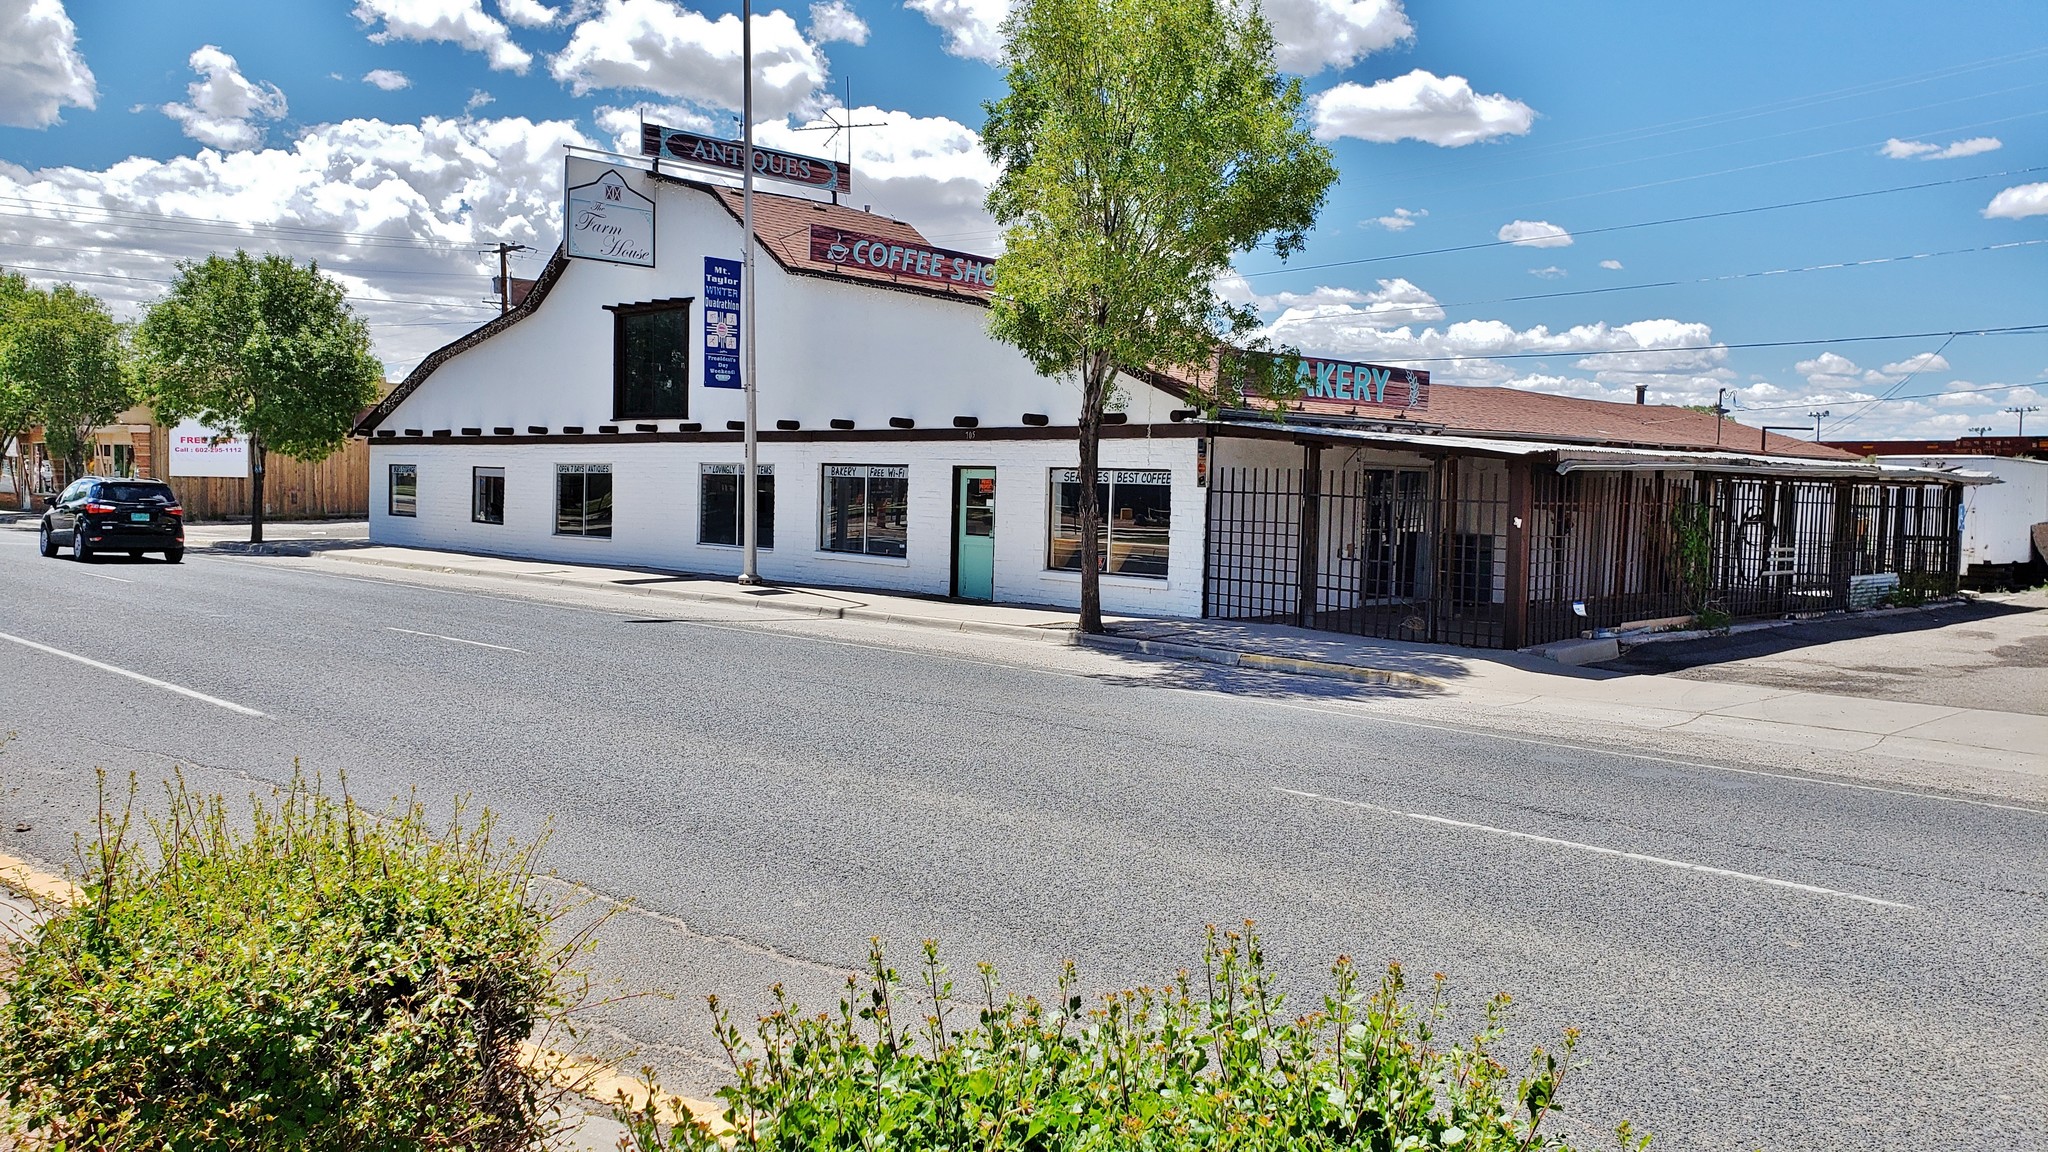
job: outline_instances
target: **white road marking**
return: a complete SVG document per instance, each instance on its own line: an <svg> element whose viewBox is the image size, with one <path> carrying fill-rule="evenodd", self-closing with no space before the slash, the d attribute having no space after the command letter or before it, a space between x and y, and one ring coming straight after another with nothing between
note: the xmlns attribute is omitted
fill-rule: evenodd
<svg viewBox="0 0 2048 1152"><path fill-rule="evenodd" d="M130 579L115 577L96 572L88 571L83 571L82 574L98 578L117 582L132 583Z"/></svg>
<svg viewBox="0 0 2048 1152"><path fill-rule="evenodd" d="M410 635L437 639L462 644L522 654L528 654L523 650L505 646L443 635L387 626L386 630Z"/></svg>
<svg viewBox="0 0 2048 1152"><path fill-rule="evenodd" d="M2048 816L2041 807L2016 804L1835 779L1704 762L1625 749L1599 747L1546 738L1518 735L1472 726L1388 717L1356 707L1338 708L1264 700L1252 700L1265 706L1356 718L1385 724L1453 733L1480 738L1584 752L1684 767L1768 778L1815 786L1881 793L1916 799L1938 801L2024 813L2036 816Z"/></svg>
<svg viewBox="0 0 2048 1152"><path fill-rule="evenodd" d="M1274 790L1285 794L1439 825L1489 833L1571 850L1647 863L1826 896L1837 897L1883 907L1917 911L1914 905L1773 877L1736 871L1703 864L1566 840L1424 813L1407 811L1276 786Z"/></svg>
<svg viewBox="0 0 2048 1152"><path fill-rule="evenodd" d="M247 716L260 718L266 715L257 710L221 699L175 684L6 633L0 633L0 639L127 678Z"/></svg>

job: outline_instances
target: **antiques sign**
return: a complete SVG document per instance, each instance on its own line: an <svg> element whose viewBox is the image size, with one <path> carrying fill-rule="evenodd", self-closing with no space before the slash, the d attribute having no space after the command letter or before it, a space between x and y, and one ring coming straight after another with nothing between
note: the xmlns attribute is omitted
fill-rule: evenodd
<svg viewBox="0 0 2048 1152"><path fill-rule="evenodd" d="M641 154L739 172L744 171L744 146L742 142L726 140L642 122ZM796 183L841 193L850 193L850 169L836 161L792 154L756 145L753 150L755 175Z"/></svg>

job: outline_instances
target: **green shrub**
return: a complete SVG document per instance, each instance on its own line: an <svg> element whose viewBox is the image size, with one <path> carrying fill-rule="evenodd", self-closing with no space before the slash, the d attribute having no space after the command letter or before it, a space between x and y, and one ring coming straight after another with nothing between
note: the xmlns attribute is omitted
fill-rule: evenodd
<svg viewBox="0 0 2048 1152"><path fill-rule="evenodd" d="M179 780L139 852L126 815L103 815L98 840L87 846L86 902L53 918L34 941L16 947L18 967L0 986L0 1094L12 1121L54 1147L105 1149L507 1149L533 1146L551 1098L515 1060L517 1044L566 1007L558 986L562 950L550 939L550 912L528 897L535 846L494 847L490 815L435 828L417 803L371 813L297 778L271 801L254 801L251 820L235 822L220 797L195 797Z"/></svg>
<svg viewBox="0 0 2048 1152"><path fill-rule="evenodd" d="M1074 1150L1293 1152L1348 1148L1395 1152L1569 1149L1568 1142L1541 1131L1568 1073L1578 1036L1568 1029L1558 1050L1535 1049L1525 1070L1514 1073L1497 1056L1509 1000L1491 999L1478 1033L1462 1043L1439 1038L1449 1015L1441 974L1425 1004L1403 996L1407 977L1397 963L1372 983L1345 957L1335 962L1331 989L1316 1010L1290 1017L1250 924L1243 933L1210 933L1200 974L1181 973L1170 986L1112 992L1085 1009L1069 963L1057 1005L999 994L995 970L982 964L976 1001L956 1002L934 944L927 940L917 1006L900 1005L898 978L875 945L864 989L851 977L837 1013L806 1016L776 988L777 1005L749 1041L712 1001L716 1033L733 1063L722 1137L699 1122L661 1132L653 1105L621 1113L634 1152L713 1152L723 1138L736 1149L1068 1152ZM1616 1134L1626 1149L1648 1144L1624 1125Z"/></svg>

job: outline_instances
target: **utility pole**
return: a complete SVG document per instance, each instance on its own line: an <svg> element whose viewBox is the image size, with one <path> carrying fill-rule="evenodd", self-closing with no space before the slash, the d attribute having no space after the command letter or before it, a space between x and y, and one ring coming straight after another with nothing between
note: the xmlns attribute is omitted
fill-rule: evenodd
<svg viewBox="0 0 2048 1152"><path fill-rule="evenodd" d="M1724 420L1728 410L1725 405L1725 397L1727 389L1723 387L1718 390L1715 412L1717 418L1716 433L1716 447L1720 446L1722 442L1722 429Z"/></svg>
<svg viewBox="0 0 2048 1152"><path fill-rule="evenodd" d="M2024 421L2027 414L2040 411L2039 405L2020 406L2016 405L2003 410L2007 414L2015 414L2018 418L2018 436L2024 438Z"/></svg>
<svg viewBox="0 0 2048 1152"><path fill-rule="evenodd" d="M1808 417L1814 420L1814 442L1819 443L1821 435L1821 421L1831 415L1830 410L1815 410L1808 413Z"/></svg>
<svg viewBox="0 0 2048 1152"><path fill-rule="evenodd" d="M511 281L509 275L509 255L514 252L531 251L531 247L521 244L510 244L501 242L496 245L494 250L498 257L500 268L499 280L501 316L509 313L510 303Z"/></svg>
<svg viewBox="0 0 2048 1152"><path fill-rule="evenodd" d="M742 0L743 77L743 172L742 193L743 205L742 316L743 336L744 458L741 490L743 563L739 583L754 586L762 582L758 572L758 456L756 346L753 195L754 173L752 58L751 47L751 0Z"/></svg>

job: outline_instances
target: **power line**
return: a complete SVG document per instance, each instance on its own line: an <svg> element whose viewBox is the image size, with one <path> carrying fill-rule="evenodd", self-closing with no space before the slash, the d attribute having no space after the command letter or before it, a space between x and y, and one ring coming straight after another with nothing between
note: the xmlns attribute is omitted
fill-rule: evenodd
<svg viewBox="0 0 2048 1152"><path fill-rule="evenodd" d="M1846 416L1832 426L1831 431L1839 431L1869 411L1872 405L1882 399L1897 395L1900 389L1924 372L1934 360L1938 359L1957 336L1951 335L1928 356L1918 358L1919 364L1909 370L1903 378L1892 385L1883 396L1864 403L1857 411ZM1819 441L1821 434L1820 417L1816 417L1815 440Z"/></svg>
<svg viewBox="0 0 2048 1152"><path fill-rule="evenodd" d="M1959 177L1908 185L1734 209L1578 230L1571 234L1575 237L1604 234L1651 227L1733 217L1792 208L1847 201L1884 195L2048 171L2048 164L2019 169ZM1284 273L1316 270L1500 247L1530 247L1525 242L1496 240L1485 242L1315 264L1276 268L1243 274L1247 279Z"/></svg>
<svg viewBox="0 0 2048 1152"><path fill-rule="evenodd" d="M1953 255L1975 253L2048 244L2048 238L2044 238L1921 253L1693 278L1619 285L1599 288L1540 293L1457 302L1434 302L1430 304L1368 310L1360 314L1372 320L1398 314L1410 314L1502 303L1521 302L1611 294L1630 291L1760 278L1906 262Z"/></svg>
<svg viewBox="0 0 2048 1152"><path fill-rule="evenodd" d="M1768 341L1703 345L1592 350L1557 350L1546 352L1511 353L1473 353L1451 356L1419 357L1387 356L1397 364L1439 363L1478 360L1542 359L1564 357L1581 358L1599 356L1811 346L1944 337L2048 333L2048 323L1947 331L1907 333L1814 339Z"/></svg>
<svg viewBox="0 0 2048 1152"><path fill-rule="evenodd" d="M1974 395L2004 392L2020 389L2048 386L2048 378L2026 383L2001 385L1969 389L1960 389L1928 394L1900 395L1881 396L1867 401L1851 401L1859 403L1871 404L1891 402L1905 402L1944 398L1950 396ZM1808 407L1817 401L1811 399L1798 403L1764 406L1743 406L1734 412L1766 412Z"/></svg>

